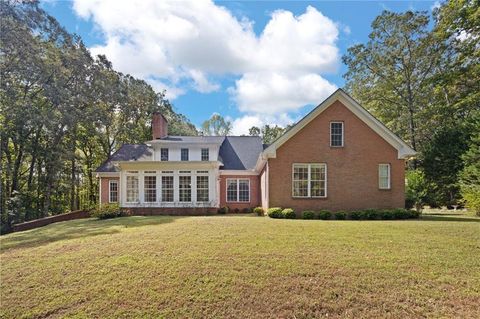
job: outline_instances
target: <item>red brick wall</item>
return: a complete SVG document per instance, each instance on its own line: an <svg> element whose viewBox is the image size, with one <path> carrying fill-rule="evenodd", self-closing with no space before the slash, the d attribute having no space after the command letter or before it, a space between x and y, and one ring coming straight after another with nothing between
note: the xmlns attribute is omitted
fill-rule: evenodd
<svg viewBox="0 0 480 319"><path fill-rule="evenodd" d="M237 208L241 210L245 208L252 208L260 206L260 200L259 175L220 175L220 207L228 206L231 210ZM250 202L226 202L226 180L229 178L246 178L250 179Z"/></svg>
<svg viewBox="0 0 480 319"><path fill-rule="evenodd" d="M109 181L111 180L115 180L119 181L119 178L117 177L101 177L100 180L100 189L101 187L100 196L100 202L101 204L105 203L109 203ZM119 193L119 198L120 196L120 182L118 185Z"/></svg>
<svg viewBox="0 0 480 319"><path fill-rule="evenodd" d="M291 207L296 210L297 214L306 209L350 210L372 208L383 208L404 207L404 173L405 165L404 160L397 159L397 150L390 145L350 111L338 100L285 143L277 151L277 157L269 160L269 206ZM292 197L292 163L327 163L327 199L298 199ZM330 121L344 121L344 148L330 148ZM378 167L379 163L391 163L391 190L378 190Z"/></svg>
<svg viewBox="0 0 480 319"><path fill-rule="evenodd" d="M73 211L73 212L56 215L30 221L13 225L13 230L14 232L18 231L22 231L36 228L48 225L52 223L71 220L75 219L86 218L90 217L90 211L80 210L78 211Z"/></svg>

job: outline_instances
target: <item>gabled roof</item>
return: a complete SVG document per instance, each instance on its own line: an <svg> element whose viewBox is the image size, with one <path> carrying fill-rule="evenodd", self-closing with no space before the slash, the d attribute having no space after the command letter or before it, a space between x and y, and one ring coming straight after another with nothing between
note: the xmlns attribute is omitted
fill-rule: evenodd
<svg viewBox="0 0 480 319"><path fill-rule="evenodd" d="M123 144L120 148L105 161L96 169L96 172L118 172L119 170L114 166L114 162L119 161L130 161L139 160L147 158L151 158L153 150L148 146L144 144Z"/></svg>
<svg viewBox="0 0 480 319"><path fill-rule="evenodd" d="M220 148L219 155L224 165L220 168L223 170L252 170L254 169L260 154L262 153L263 149L262 139L257 136L226 136Z"/></svg>
<svg viewBox="0 0 480 319"><path fill-rule="evenodd" d="M415 155L416 153L412 148L377 119L345 92L341 89L338 89L325 100L280 137L265 149L263 153L262 152L264 158L276 158L276 150L319 115L331 105L338 100L361 120L369 126L373 130L398 151L398 158L401 159L407 158Z"/></svg>
<svg viewBox="0 0 480 319"><path fill-rule="evenodd" d="M223 136L167 136L162 138L157 139L146 142L148 144L154 144L158 143L173 144L179 143L180 144L220 144L224 141L225 137Z"/></svg>

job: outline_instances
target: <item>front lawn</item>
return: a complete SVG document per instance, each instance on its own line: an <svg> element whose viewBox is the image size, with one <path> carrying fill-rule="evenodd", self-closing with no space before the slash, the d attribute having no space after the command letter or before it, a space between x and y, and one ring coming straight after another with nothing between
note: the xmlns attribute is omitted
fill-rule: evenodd
<svg viewBox="0 0 480 319"><path fill-rule="evenodd" d="M431 216L418 220L396 221L347 221L281 220L244 216L181 217L128 217L100 221L92 219L64 222L29 231L7 235L0 238L1 250L1 318L74 317L167 317L307 318L324 316L357 318L364 317L443 317L480 318L480 218L464 216Z"/></svg>

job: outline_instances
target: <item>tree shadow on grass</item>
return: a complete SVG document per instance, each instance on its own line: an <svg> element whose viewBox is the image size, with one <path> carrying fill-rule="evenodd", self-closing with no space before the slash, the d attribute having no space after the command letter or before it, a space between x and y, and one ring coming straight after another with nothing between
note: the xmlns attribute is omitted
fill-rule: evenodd
<svg viewBox="0 0 480 319"><path fill-rule="evenodd" d="M0 237L0 251L4 251L12 248L35 247L49 243L64 240L108 234L120 233L122 228L128 228L139 227L163 224L172 222L183 217L163 216L133 216L131 217L123 217L103 220L99 220L92 218L70 221L54 223L46 226L30 230L10 234Z"/></svg>
<svg viewBox="0 0 480 319"><path fill-rule="evenodd" d="M445 221L466 222L475 222L480 223L480 218L478 218L470 216L455 214L450 215L444 214L437 214L439 215L431 214L425 214L420 216L422 217L418 220L431 221ZM460 217L460 216L464 216L465 217Z"/></svg>

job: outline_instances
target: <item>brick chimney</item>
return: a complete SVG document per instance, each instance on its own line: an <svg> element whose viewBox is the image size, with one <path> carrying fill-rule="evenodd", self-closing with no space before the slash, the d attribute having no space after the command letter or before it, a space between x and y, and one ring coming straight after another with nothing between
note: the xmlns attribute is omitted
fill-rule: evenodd
<svg viewBox="0 0 480 319"><path fill-rule="evenodd" d="M155 112L154 114L153 112L152 125L152 134L153 140L161 138L168 136L168 123L164 116L160 113L159 112Z"/></svg>

